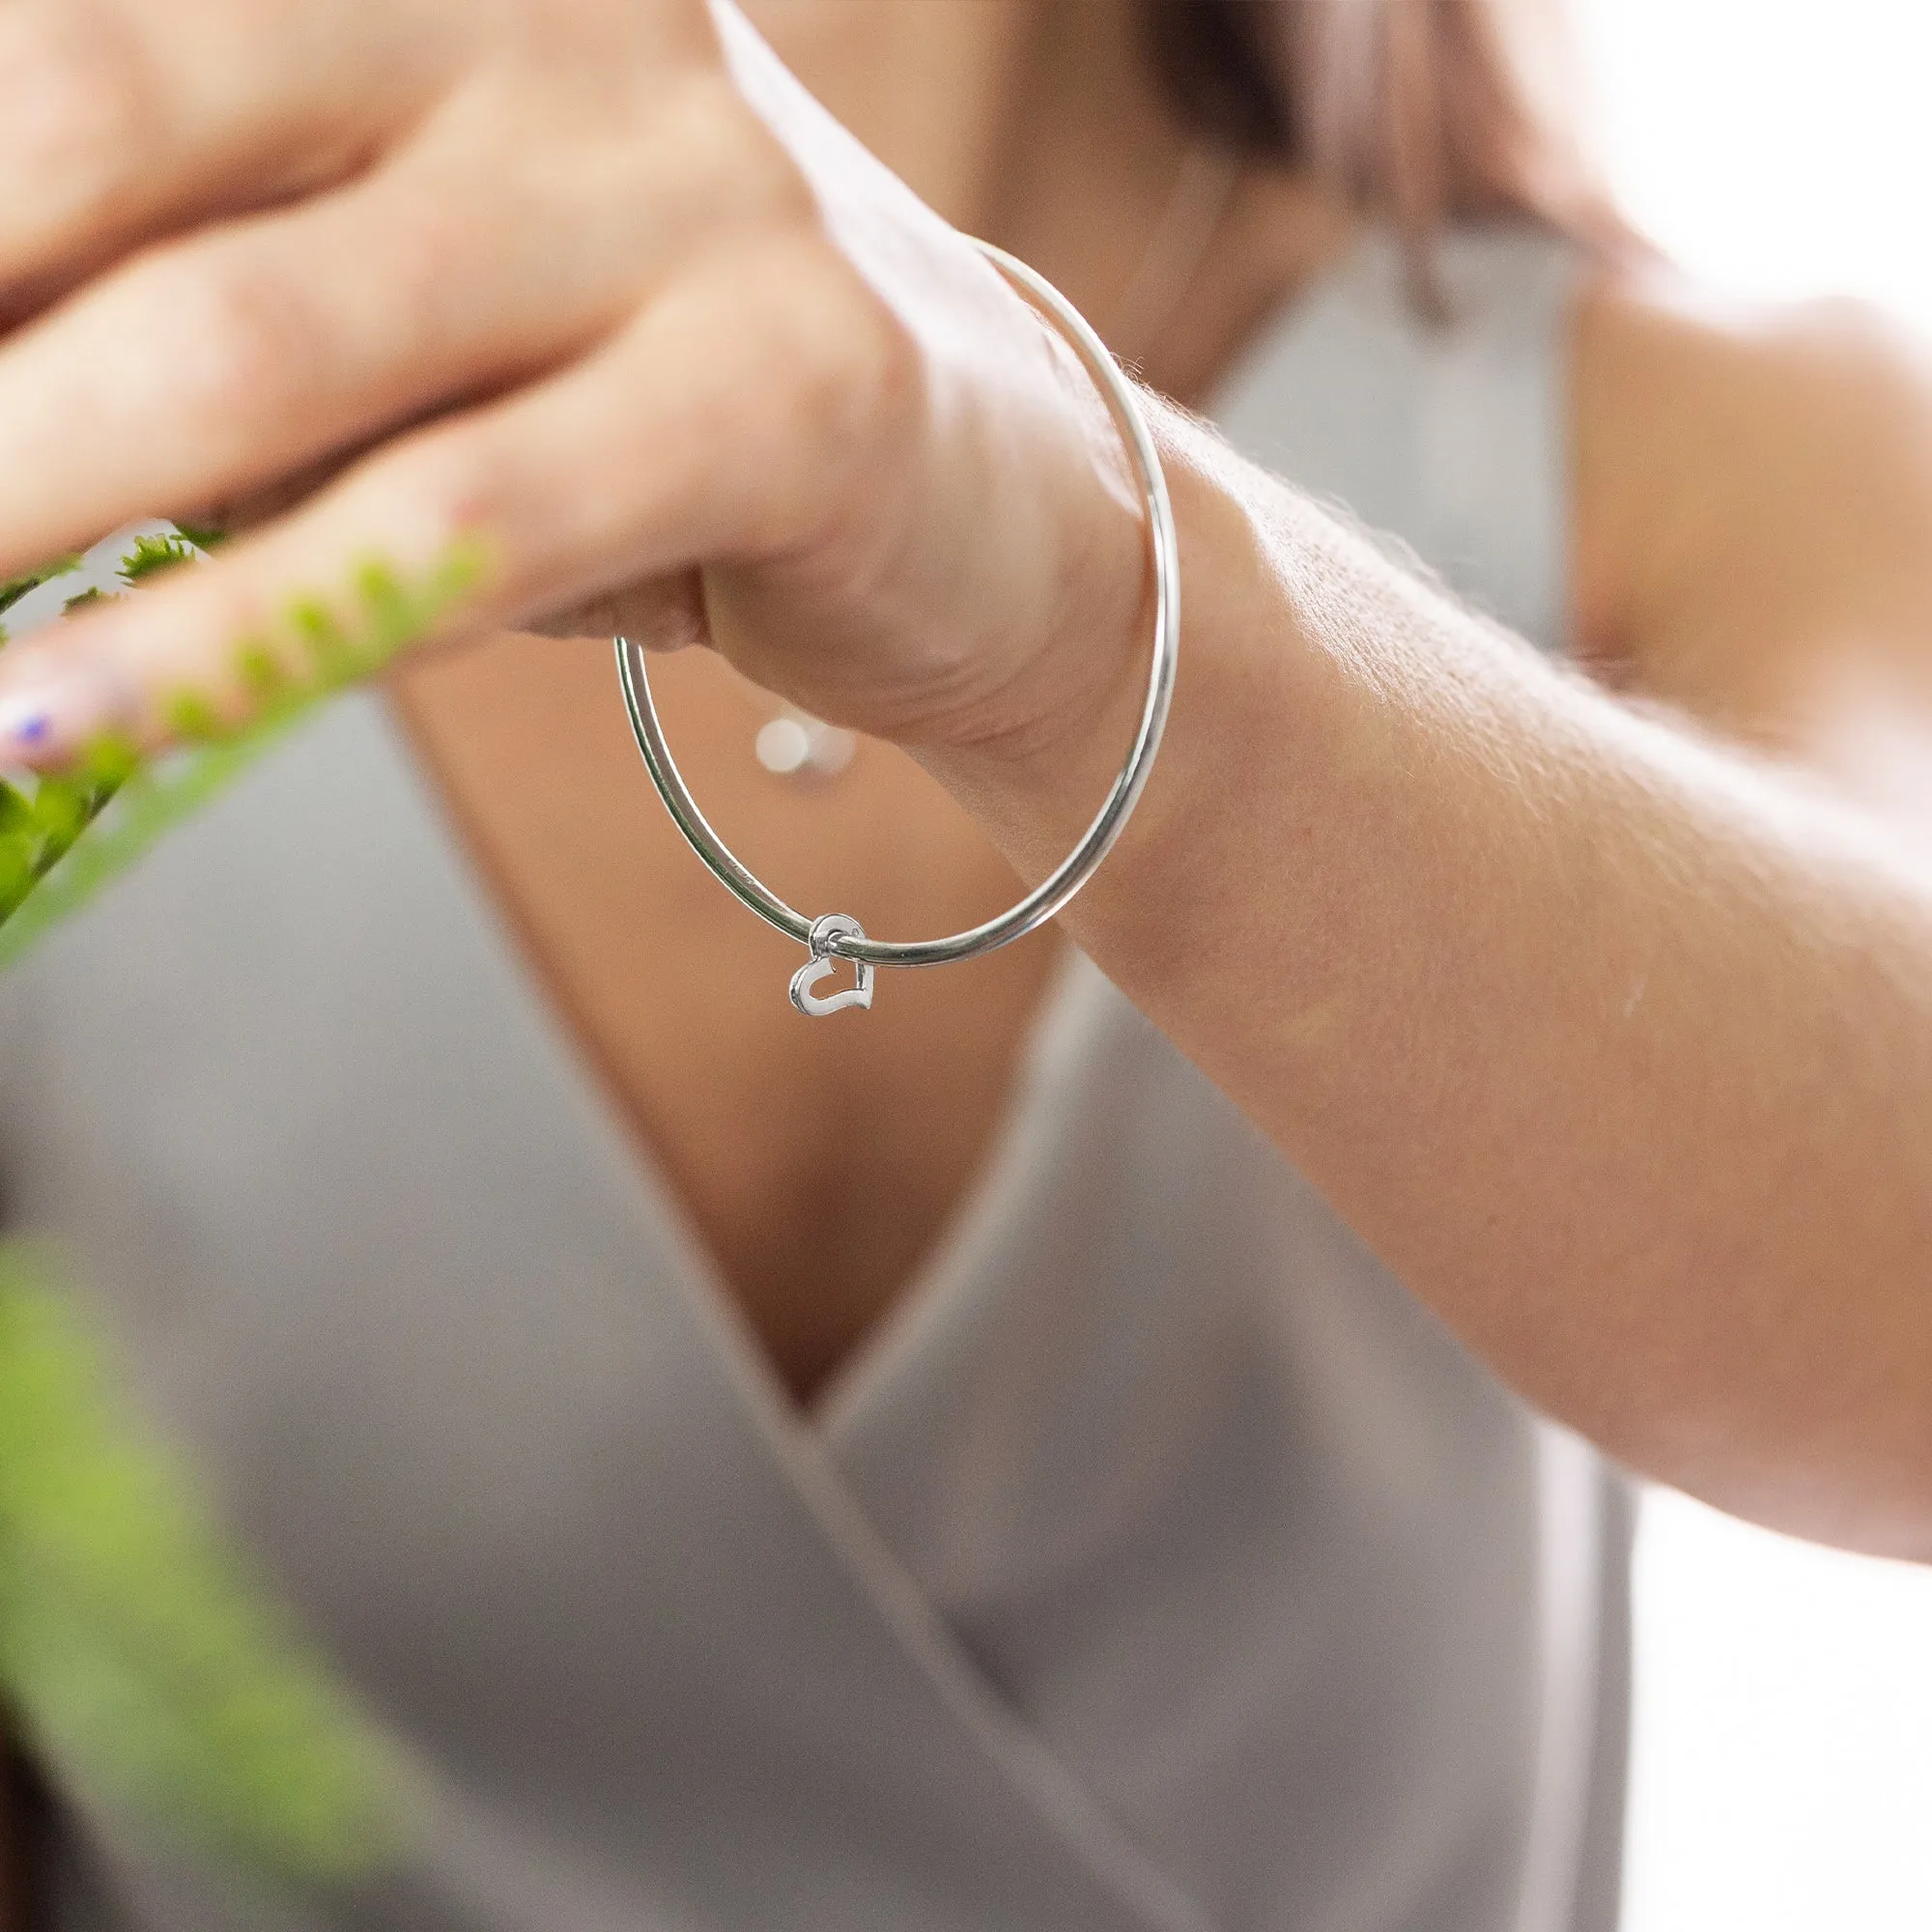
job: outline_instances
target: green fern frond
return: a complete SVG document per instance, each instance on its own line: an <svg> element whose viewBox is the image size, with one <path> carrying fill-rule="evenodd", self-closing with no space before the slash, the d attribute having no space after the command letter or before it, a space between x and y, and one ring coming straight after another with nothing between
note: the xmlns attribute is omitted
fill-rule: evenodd
<svg viewBox="0 0 1932 1932"><path fill-rule="evenodd" d="M270 1880L309 1883L350 1880L383 1866L401 1847L409 1814L406 1776L226 1547L177 1463L118 1415L107 1377L37 1250L0 1241L0 1703L24 1726L29 1744L82 1788ZM104 736L65 773L0 784L0 966L2 970L232 781L327 694L373 673L431 629L478 580L482 557L466 546L413 582L381 561L358 569L340 604L298 599L273 638L237 647L237 682L254 709L238 724L203 695L182 693L170 712L186 747L154 761ZM133 582L193 554L178 538L136 547L123 572ZM58 571L9 587L13 600Z"/></svg>
<svg viewBox="0 0 1932 1932"><path fill-rule="evenodd" d="M199 554L196 546L183 534L155 533L138 537L132 549L122 557L119 568L121 579L131 585L146 578L195 559Z"/></svg>
<svg viewBox="0 0 1932 1932"><path fill-rule="evenodd" d="M90 747L73 772L42 779L31 791L0 783L0 970L19 958L38 938L85 904L165 834L238 778L283 729L327 696L377 673L400 651L424 637L479 580L484 562L475 545L461 545L414 582L379 558L358 567L341 605L307 595L292 600L283 619L281 647L263 639L247 639L235 648L236 679L251 707L244 721L234 723L204 694L184 691L168 705L169 724L187 749L149 762L119 739L104 738ZM142 538L122 564L122 574L132 582L187 560L196 554L178 537Z"/></svg>
<svg viewBox="0 0 1932 1932"><path fill-rule="evenodd" d="M7 830L0 824L0 972L16 962L46 933L85 907L100 891L140 860L165 834L196 813L267 752L280 732L267 726L223 744L211 744L170 759L141 766L115 799L113 809L90 820L89 829L15 893L9 891Z"/></svg>
<svg viewBox="0 0 1932 1932"><path fill-rule="evenodd" d="M324 1882L350 1879L386 1863L400 1849L408 1810L401 1770L228 1549L185 1475L165 1451L124 1418L94 1343L48 1282L47 1257L16 1241L0 1245L0 1681L32 1744L101 1802L134 1811L267 1878Z"/></svg>
<svg viewBox="0 0 1932 1932"><path fill-rule="evenodd" d="M4 611L43 583L77 570L83 561L79 554L65 557L43 567L0 583L0 611Z"/></svg>

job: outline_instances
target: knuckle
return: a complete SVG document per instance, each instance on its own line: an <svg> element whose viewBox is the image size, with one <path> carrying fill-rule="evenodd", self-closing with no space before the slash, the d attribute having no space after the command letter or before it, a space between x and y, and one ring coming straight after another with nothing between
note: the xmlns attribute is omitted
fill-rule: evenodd
<svg viewBox="0 0 1932 1932"><path fill-rule="evenodd" d="M886 298L842 257L826 248L790 272L787 355L788 412L827 462L860 458L891 425L909 419L917 409L923 382L923 359L912 329Z"/></svg>
<svg viewBox="0 0 1932 1932"><path fill-rule="evenodd" d="M9 107L0 130L15 170L63 202L87 201L108 193L155 144L159 104L148 71L124 38L88 9L24 11L0 20L0 67L9 76Z"/></svg>
<svg viewBox="0 0 1932 1932"><path fill-rule="evenodd" d="M437 556L467 541L481 538L500 551L518 529L519 477L500 438L483 433L457 437L437 436L427 444L409 452L382 481L385 508L383 526L407 535L410 551Z"/></svg>
<svg viewBox="0 0 1932 1932"><path fill-rule="evenodd" d="M868 485L896 465L906 435L923 419L926 367L914 332L882 294L823 240L791 238L749 252L715 291L714 302L733 350L712 367L713 380L683 398L686 439L694 448L736 441L742 450L741 475L750 486L745 541L753 550L783 551L813 542Z"/></svg>
<svg viewBox="0 0 1932 1932"><path fill-rule="evenodd" d="M487 257L493 239L500 245L472 206L470 197L433 181L390 193L383 207L386 232L380 240L380 256L370 256L371 273L379 273L383 307L393 341L408 347L430 346L462 329L457 321L462 293L475 287L479 261Z"/></svg>
<svg viewBox="0 0 1932 1932"><path fill-rule="evenodd" d="M242 261L209 262L181 256L150 265L136 298L148 321L147 337L156 372L179 406L193 417L245 434L293 408L304 393L314 391L325 369L326 344L311 306L284 276Z"/></svg>
<svg viewBox="0 0 1932 1932"><path fill-rule="evenodd" d="M668 161L684 186L686 204L713 241L723 231L810 225L817 216L817 204L810 185L791 154L726 81L708 76L686 82L655 120L646 163L660 181Z"/></svg>

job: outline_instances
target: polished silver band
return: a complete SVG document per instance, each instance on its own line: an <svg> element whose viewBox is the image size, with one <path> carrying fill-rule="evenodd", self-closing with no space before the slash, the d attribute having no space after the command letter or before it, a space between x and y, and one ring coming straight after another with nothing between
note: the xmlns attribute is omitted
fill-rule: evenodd
<svg viewBox="0 0 1932 1932"><path fill-rule="evenodd" d="M1132 460L1144 495L1155 586L1154 639L1148 691L1133 744L1111 791L1077 846L1052 874L1010 909L980 925L948 937L908 943L869 939L848 915L804 916L777 896L737 859L710 826L678 771L652 698L644 650L625 638L615 639L618 671L632 726L649 775L680 831L708 868L750 909L807 948L810 957L792 981L792 999L801 1011L813 1014L870 1005L873 968L932 966L975 958L1023 937L1058 914L1091 878L1127 823L1151 773L1171 703L1179 654L1179 579L1178 537L1162 467L1137 395L1095 332L1057 290L1024 263L986 242L977 243L983 253L1017 288L1056 321L1104 396ZM855 961L861 969L857 988L821 1001L810 991L834 957Z"/></svg>

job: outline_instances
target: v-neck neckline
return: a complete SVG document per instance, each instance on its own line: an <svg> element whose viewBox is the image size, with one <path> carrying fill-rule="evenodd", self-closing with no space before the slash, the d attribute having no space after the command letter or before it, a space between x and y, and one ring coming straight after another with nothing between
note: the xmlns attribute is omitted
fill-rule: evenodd
<svg viewBox="0 0 1932 1932"><path fill-rule="evenodd" d="M1055 1095L1066 1081L1066 1057L1090 1027L1105 980L1083 953L1066 943L1024 1031L996 1122L970 1177L920 1262L887 1308L801 1412L822 1436L834 1443L856 1427L934 1332L984 1278L995 1239L1017 1212L1042 1163L1036 1160L1040 1135L1051 1130Z"/></svg>
<svg viewBox="0 0 1932 1932"><path fill-rule="evenodd" d="M1078 949L1065 945L1021 1036L998 1115L969 1177L922 1257L877 1318L810 1398L801 1401L787 1386L648 1138L631 1116L611 1076L546 979L529 938L496 893L431 758L391 696L372 693L372 722L400 769L474 916L479 937L518 987L526 1009L537 1023L564 1078L594 1105L609 1151L629 1176L663 1241L665 1262L681 1294L697 1305L706 1329L729 1357L732 1382L755 1397L787 1436L797 1432L829 1443L854 1427L950 1311L972 1292L993 1239L1025 1192L1029 1175L1019 1153L1036 1146L1040 1126L1052 1114L1053 1069L1063 1065L1062 1041L1078 1033L1104 980Z"/></svg>
<svg viewBox="0 0 1932 1932"><path fill-rule="evenodd" d="M1124 1914L1143 1932L1209 1932L1209 1921L1186 1891L1101 1805L1080 1778L990 1685L921 1583L875 1523L862 1492L842 1467L835 1439L888 1395L895 1378L918 1360L923 1339L972 1293L994 1236L1037 1172L1028 1156L1060 1128L1055 1101L1104 1007L1105 980L1069 946L1031 1022L1000 1124L938 1242L908 1284L900 1301L825 1390L830 1401L802 1406L781 1381L653 1156L582 1042L535 978L525 947L479 872L401 719L378 696L363 715L366 727L420 812L423 829L468 919L466 939L517 1001L520 1018L542 1043L540 1064L564 1095L581 1105L592 1151L636 1208L649 1246L639 1253L700 1337L710 1375L729 1392L740 1424L764 1443L774 1476L790 1492L815 1538L872 1609L882 1634L929 1689L939 1719L961 1733L1026 1810Z"/></svg>

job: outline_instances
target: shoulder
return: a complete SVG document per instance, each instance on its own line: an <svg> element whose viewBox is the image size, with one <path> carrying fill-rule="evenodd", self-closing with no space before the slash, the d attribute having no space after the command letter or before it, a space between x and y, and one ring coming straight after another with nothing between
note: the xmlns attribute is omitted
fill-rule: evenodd
<svg viewBox="0 0 1932 1932"><path fill-rule="evenodd" d="M1755 681L1768 684L1840 639L1882 639L1879 649L1918 648L1932 636L1932 350L1869 308L1848 301L1756 309L1717 303L1679 280L1651 273L1600 279L1578 299L1575 327L1574 393L1577 630L1587 653L1623 663L1636 679L1721 713Z"/></svg>

